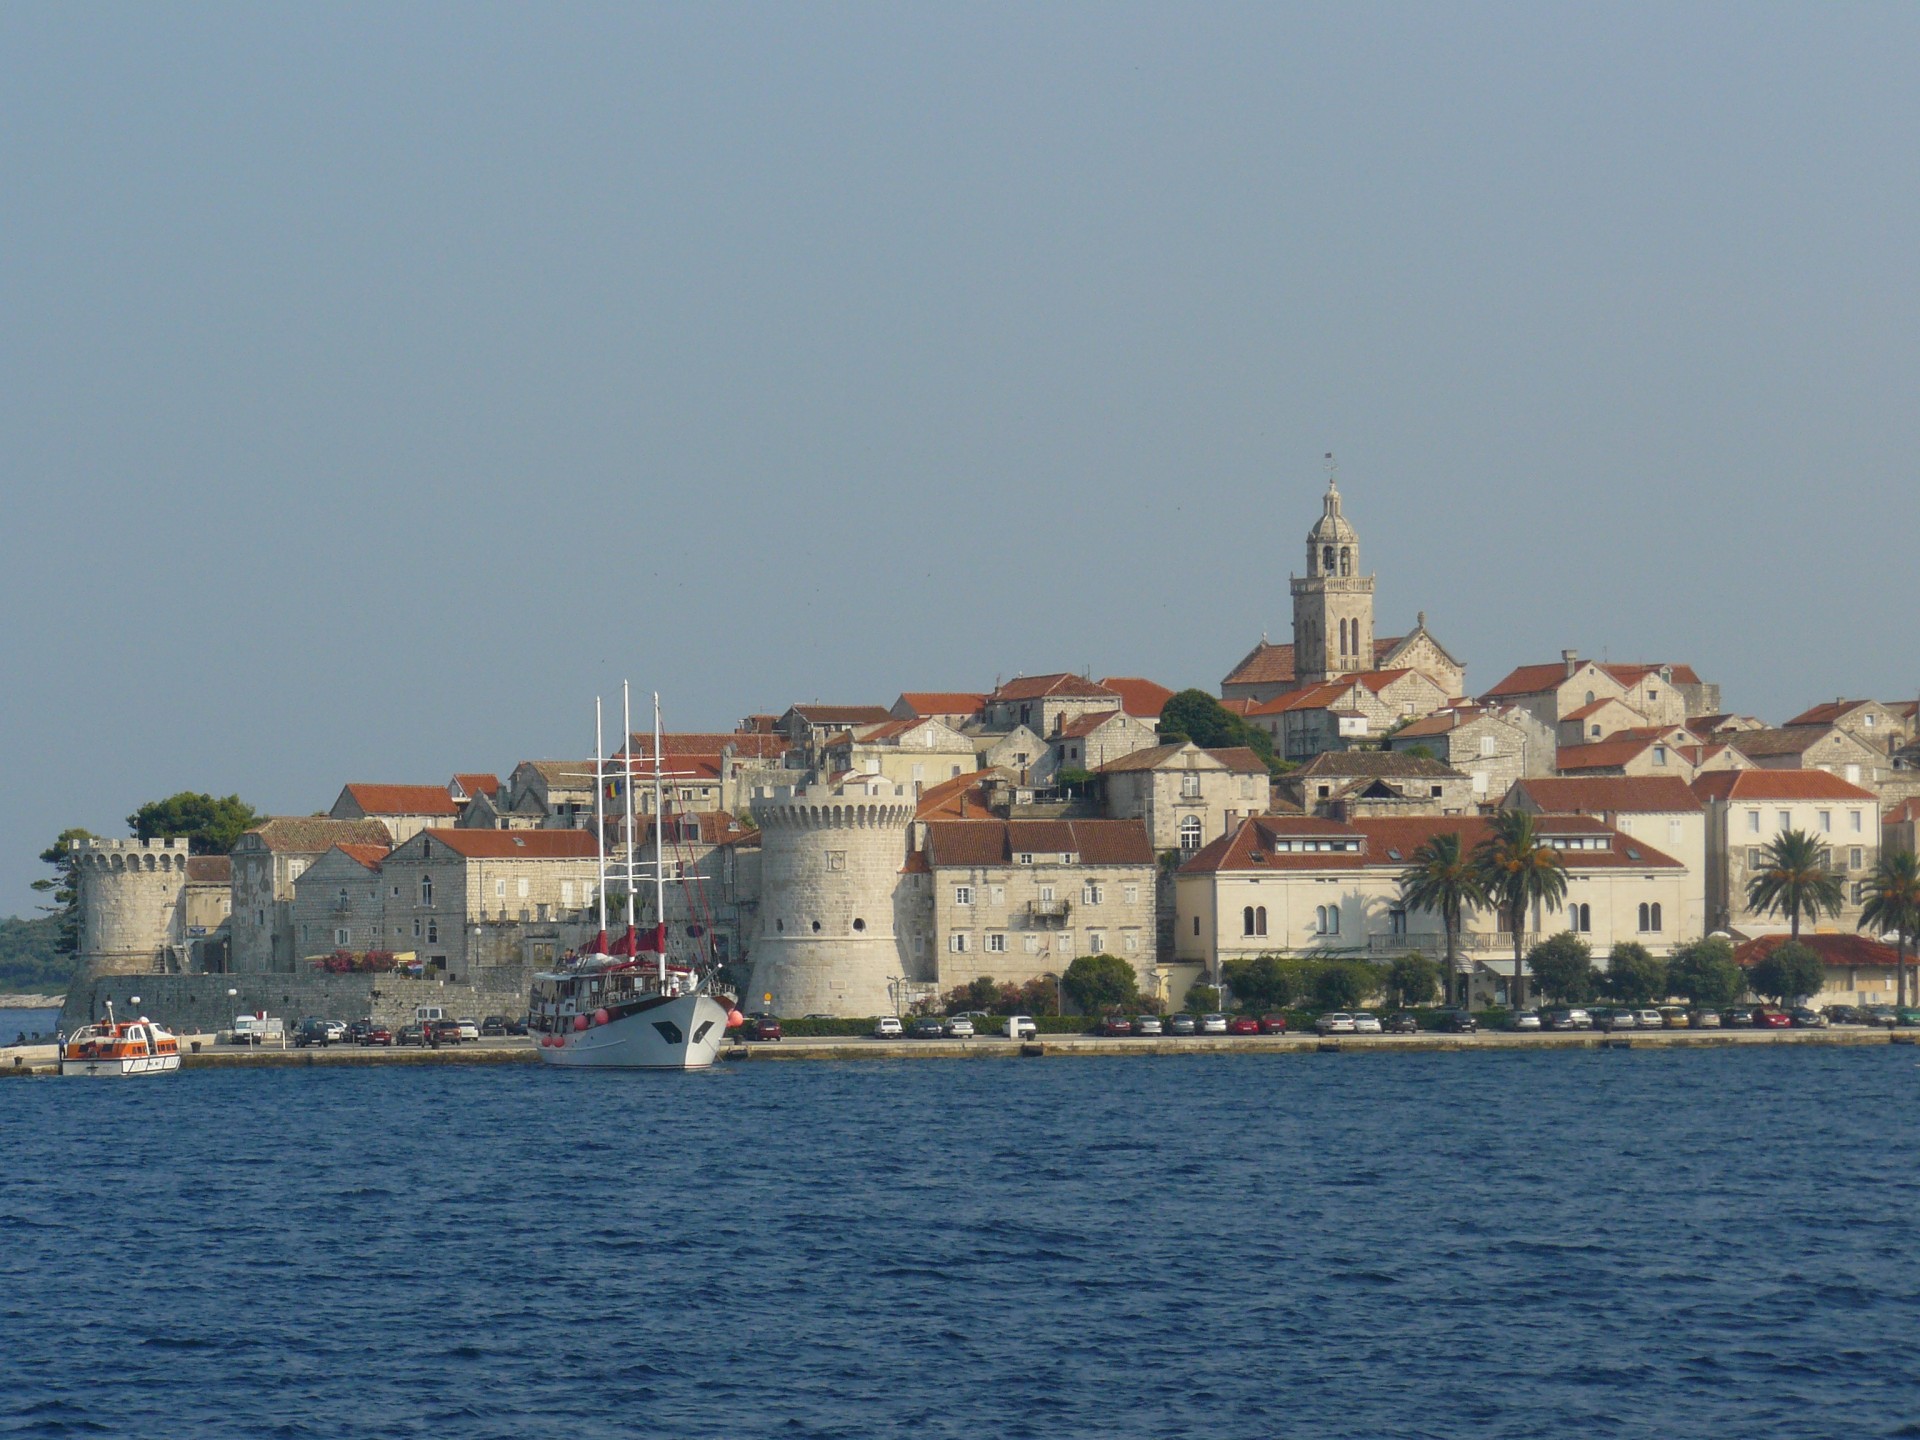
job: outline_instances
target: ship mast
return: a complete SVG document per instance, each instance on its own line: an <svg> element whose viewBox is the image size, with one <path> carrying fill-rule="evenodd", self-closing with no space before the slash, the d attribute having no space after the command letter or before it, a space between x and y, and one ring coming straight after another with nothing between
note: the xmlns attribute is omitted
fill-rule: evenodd
<svg viewBox="0 0 1920 1440"><path fill-rule="evenodd" d="M605 783L603 757L602 703L596 696L595 802L595 832L596 842L598 922L599 949L604 953L607 922L604 796Z"/></svg>
<svg viewBox="0 0 1920 1440"><path fill-rule="evenodd" d="M656 940L658 947L658 979L661 992L665 994L667 965L665 950L667 931L664 904L664 831L661 757L662 745L660 706L658 692L653 692L654 743L654 788L656 859Z"/></svg>
<svg viewBox="0 0 1920 1440"><path fill-rule="evenodd" d="M637 910L635 848L635 798L633 792L632 737L630 705L630 683L623 680L623 733L626 738L623 748L626 810L626 884L628 903L628 958L632 958L635 952L630 943L637 937Z"/></svg>

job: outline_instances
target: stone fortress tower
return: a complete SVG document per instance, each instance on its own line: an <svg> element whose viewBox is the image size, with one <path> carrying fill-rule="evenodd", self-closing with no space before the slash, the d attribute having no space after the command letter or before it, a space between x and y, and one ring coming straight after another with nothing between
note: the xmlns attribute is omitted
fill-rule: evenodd
<svg viewBox="0 0 1920 1440"><path fill-rule="evenodd" d="M871 775L857 775L838 785L783 786L755 796L752 809L762 831L762 903L759 933L752 944L753 979L742 1008L769 1009L777 1014L869 1015L894 1012L893 983L909 972L895 923L896 897L917 801L912 789Z"/></svg>
<svg viewBox="0 0 1920 1440"><path fill-rule="evenodd" d="M1359 536L1344 516L1336 478L1331 474L1321 516L1307 537L1308 574L1292 578L1295 678L1303 686L1375 668L1374 617L1375 577L1359 573Z"/></svg>
<svg viewBox="0 0 1920 1440"><path fill-rule="evenodd" d="M73 841L80 912L79 950L83 977L186 968L185 904L188 882L189 842L183 838L142 840L94 837Z"/></svg>

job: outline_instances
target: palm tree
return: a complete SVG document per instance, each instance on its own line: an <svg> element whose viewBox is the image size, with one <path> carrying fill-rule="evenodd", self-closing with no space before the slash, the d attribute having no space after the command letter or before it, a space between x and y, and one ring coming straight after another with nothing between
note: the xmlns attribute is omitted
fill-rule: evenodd
<svg viewBox="0 0 1920 1440"><path fill-rule="evenodd" d="M1908 1004L1908 987L1905 967L1908 937L1920 931L1920 859L1911 850L1882 853L1871 877L1864 884L1865 903L1858 923L1859 928L1872 927L1881 933L1891 930L1896 935L1898 1005L1904 1009Z"/></svg>
<svg viewBox="0 0 1920 1440"><path fill-rule="evenodd" d="M1517 1009L1525 1004L1525 923L1529 909L1536 902L1547 908L1557 906L1567 893L1567 872L1558 850L1538 838L1529 812L1502 809L1491 818L1489 834L1474 848L1473 863L1493 904L1508 921L1513 937L1515 966L1511 1004Z"/></svg>
<svg viewBox="0 0 1920 1440"><path fill-rule="evenodd" d="M1838 916L1845 902L1841 879L1827 868L1824 848L1808 833L1791 829L1781 832L1762 852L1762 869L1747 881L1746 896L1749 909L1761 914L1781 913L1788 919L1792 937L1798 941L1802 916L1818 921L1821 913Z"/></svg>
<svg viewBox="0 0 1920 1440"><path fill-rule="evenodd" d="M1459 833L1436 834L1414 851L1410 865L1398 876L1403 906L1423 910L1441 917L1445 933L1449 1003L1461 1003L1456 995L1460 970L1459 937L1467 909L1490 906L1489 896L1471 858L1464 853Z"/></svg>

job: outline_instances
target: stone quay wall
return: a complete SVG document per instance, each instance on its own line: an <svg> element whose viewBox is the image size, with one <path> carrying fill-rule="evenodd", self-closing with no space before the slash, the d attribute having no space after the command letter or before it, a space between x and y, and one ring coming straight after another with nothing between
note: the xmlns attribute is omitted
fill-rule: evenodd
<svg viewBox="0 0 1920 1440"><path fill-rule="evenodd" d="M231 1029L235 1016L260 1012L293 1024L307 1015L348 1022L369 1016L390 1028L414 1022L415 1006L440 1006L448 1017L500 1015L513 1018L526 1014L531 971L518 967L477 970L470 981L460 982L382 974L103 975L78 980L66 998L60 1023L64 1031L105 1016L109 999L117 1015L143 1014L176 1033L210 1033Z"/></svg>

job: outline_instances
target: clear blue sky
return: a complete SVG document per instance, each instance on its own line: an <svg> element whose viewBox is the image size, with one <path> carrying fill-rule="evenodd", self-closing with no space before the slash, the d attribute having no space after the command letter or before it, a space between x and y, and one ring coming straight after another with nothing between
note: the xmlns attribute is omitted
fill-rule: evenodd
<svg viewBox="0 0 1920 1440"><path fill-rule="evenodd" d="M713 728L802 698L885 703L903 688L980 688L1011 672L1086 667L1211 687L1263 631L1285 636L1288 586L1334 449L1389 634L1423 608L1478 687L1562 649L1693 663L1740 709L1777 719L1836 693L1912 696L1920 264L1920 9L1889 6L276 6L11 5L0 11L0 572L8 801L0 825L0 912L27 909L36 851L67 823L116 832L138 802L193 787L301 814L329 805L343 780L422 781L585 749L592 695L626 676L666 692L670 723Z"/></svg>

